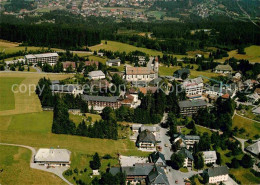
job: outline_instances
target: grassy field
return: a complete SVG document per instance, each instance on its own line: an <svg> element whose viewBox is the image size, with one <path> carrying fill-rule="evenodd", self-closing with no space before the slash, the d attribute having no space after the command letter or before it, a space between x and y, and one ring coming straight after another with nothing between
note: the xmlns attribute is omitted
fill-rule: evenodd
<svg viewBox="0 0 260 185"><path fill-rule="evenodd" d="M101 49L103 49L113 51L125 52L127 53L138 50L139 51L146 53L153 56L158 56L158 55L162 56L162 52L145 48L138 47L131 45L123 43L112 41L107 41L107 43L106 45L104 40L102 40L102 43L98 45L90 47L91 50L94 51L96 50L97 51Z"/></svg>
<svg viewBox="0 0 260 185"><path fill-rule="evenodd" d="M240 182L241 180L241 184L260 184L260 178L255 176L255 175L251 173L249 169L246 169L241 167L237 169L230 169L229 172L233 174Z"/></svg>
<svg viewBox="0 0 260 185"><path fill-rule="evenodd" d="M59 80L67 78L72 76L72 74L51 74L29 73L0 73L0 81L1 87L0 96L4 103L3 104L1 100L0 111L0 115L6 115L17 114L34 112L38 112L42 110L41 107L39 100L37 96L34 92L34 88L31 88L31 92L29 94L29 86L32 85L37 85L39 79L44 76L53 80ZM11 90L12 84L20 84L20 85L24 84L25 85L21 86L21 90L25 90L24 92L22 91L17 92L19 93L12 93ZM12 98L9 96L14 96L15 103L15 107L11 106L12 104ZM12 107L6 107L7 105L8 104Z"/></svg>
<svg viewBox="0 0 260 185"><path fill-rule="evenodd" d="M260 46L255 45L251 45L253 46L247 47L245 49L246 54L245 55L237 54L237 50L233 50L229 52L228 51L229 57L225 57L221 59L220 59L217 61L223 62L229 58L232 58L233 57L237 59L245 59L250 61L251 62L256 62L256 63L260 62Z"/></svg>
<svg viewBox="0 0 260 185"><path fill-rule="evenodd" d="M12 85L16 83L16 84L20 84L24 79L25 78L18 78L14 77L12 78L8 78L2 77L4 78L0 78L0 111L5 110L10 110L15 109L15 100L14 93L12 91Z"/></svg>
<svg viewBox="0 0 260 185"><path fill-rule="evenodd" d="M93 114L87 113L86 116L76 115L70 113L70 118L74 123L79 124L84 118L85 120L89 117L93 118L92 119L92 123L93 122L97 121L101 119L101 116L97 114Z"/></svg>
<svg viewBox="0 0 260 185"><path fill-rule="evenodd" d="M209 129L202 127L201 127L197 125L196 124L196 129L198 134L201 135L203 135L204 132L208 133L210 137L212 133ZM186 135L189 134L192 129L189 129L185 127L181 129L182 134Z"/></svg>
<svg viewBox="0 0 260 185"><path fill-rule="evenodd" d="M243 128L245 129L245 132L243 133L239 133L239 132L235 135L241 138L250 139L248 138L255 139L254 137L255 135L260 133L260 123L255 122L244 118L237 115L235 115L233 119L233 126L231 127L238 127L238 129Z"/></svg>
<svg viewBox="0 0 260 185"><path fill-rule="evenodd" d="M64 182L58 177L50 173L44 172L39 170L31 169L29 165L30 160L31 156L31 151L27 149L19 147L9 146L1 146L0 144L0 164L1 164L0 168L4 170L0 174L0 184L18 184L22 185L31 184L64 184Z"/></svg>

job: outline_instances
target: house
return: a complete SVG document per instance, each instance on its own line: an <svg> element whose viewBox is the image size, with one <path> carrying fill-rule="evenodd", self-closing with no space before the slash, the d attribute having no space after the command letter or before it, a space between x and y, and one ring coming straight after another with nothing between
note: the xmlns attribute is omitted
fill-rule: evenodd
<svg viewBox="0 0 260 185"><path fill-rule="evenodd" d="M183 69L180 69L174 72L174 77L179 78L185 79L189 77L190 73L190 70L186 68L181 68Z"/></svg>
<svg viewBox="0 0 260 185"><path fill-rule="evenodd" d="M99 66L99 62L97 61L86 61L84 62L85 66L91 66L95 65L97 68Z"/></svg>
<svg viewBox="0 0 260 185"><path fill-rule="evenodd" d="M180 110L180 114L184 116L190 116L194 114L196 114L199 109L207 108L207 102L205 100L199 99L197 100L188 100L180 101L179 104Z"/></svg>
<svg viewBox="0 0 260 185"><path fill-rule="evenodd" d="M174 144L178 143L178 144L181 148L185 148L190 149L188 148L193 147L194 144L199 142L200 138L200 136L194 135L188 135L178 134L174 134L174 138L173 143L176 143Z"/></svg>
<svg viewBox="0 0 260 185"><path fill-rule="evenodd" d="M88 77L92 80L96 80L105 79L105 74L100 70L96 71L93 71L89 72Z"/></svg>
<svg viewBox="0 0 260 185"><path fill-rule="evenodd" d="M68 71L66 70L70 67L72 68L70 69L74 71L76 69L76 65L75 62L71 62L67 61L68 62L64 62L62 63L63 67L63 71Z"/></svg>
<svg viewBox="0 0 260 185"><path fill-rule="evenodd" d="M122 172L126 174L126 179L127 183L134 184L141 183L139 184L154 185L170 185L168 179L164 170L159 166L152 164L136 164L135 166L119 167L114 167L110 168L109 172L113 175L115 175L120 172Z"/></svg>
<svg viewBox="0 0 260 185"><path fill-rule="evenodd" d="M157 152L152 152L154 153L150 154L149 159L150 162L155 164L156 165L166 167L166 165L167 167L165 158L164 154L160 153L162 152L155 151Z"/></svg>
<svg viewBox="0 0 260 185"><path fill-rule="evenodd" d="M126 66L125 69L125 77L124 75L125 80L129 82L133 82L140 81L149 82L156 78L158 78L159 67L158 62L155 61L155 64L153 66L147 67L130 67Z"/></svg>
<svg viewBox="0 0 260 185"><path fill-rule="evenodd" d="M238 72L233 76L234 81L235 80L240 80L242 78L242 74Z"/></svg>
<svg viewBox="0 0 260 185"><path fill-rule="evenodd" d="M155 135L151 132L148 130L143 130L145 131L140 132L139 136L138 136L136 144L137 144L137 147L144 149L153 149L155 148L156 142Z"/></svg>
<svg viewBox="0 0 260 185"><path fill-rule="evenodd" d="M183 167L192 167L193 162L194 160L193 156L191 152L185 148L183 148L177 152L177 154L181 154L184 158L184 162Z"/></svg>
<svg viewBox="0 0 260 185"><path fill-rule="evenodd" d="M252 110L252 114L253 113L257 115L260 115L260 106L257 107Z"/></svg>
<svg viewBox="0 0 260 185"><path fill-rule="evenodd" d="M139 92L143 93L145 96L149 91L149 93L154 94L156 91L157 93L158 88L156 87L139 87Z"/></svg>
<svg viewBox="0 0 260 185"><path fill-rule="evenodd" d="M121 105L121 101L119 101L119 97L117 96L108 97L104 96L98 96L82 95L81 98L88 103L88 106L90 110L93 106L93 110L97 111L98 112L102 112L102 110L106 107L110 107L114 109L116 109L120 107Z"/></svg>
<svg viewBox="0 0 260 185"><path fill-rule="evenodd" d="M71 94L75 96L83 94L83 90L84 91L81 86L74 84L58 85L60 84L54 84L50 85L50 88L53 93L67 94Z"/></svg>
<svg viewBox="0 0 260 185"><path fill-rule="evenodd" d="M65 149L54 149L40 148L37 152L35 156L34 157L34 163L41 164L39 165L52 166L69 166L70 164L70 157L71 153L69 150Z"/></svg>
<svg viewBox="0 0 260 185"><path fill-rule="evenodd" d="M59 55L56 53L46 53L42 54L37 54L31 55L33 54L27 55L26 54L24 58L26 62L31 63L38 63L36 62L48 63L53 66L54 65L57 63Z"/></svg>
<svg viewBox="0 0 260 185"><path fill-rule="evenodd" d="M224 95L229 97L232 98L236 95L237 90L235 85L233 85L229 87L222 87L222 91L221 88L218 86L205 86L204 90L205 94L212 96L218 96L216 97L222 96Z"/></svg>
<svg viewBox="0 0 260 185"><path fill-rule="evenodd" d="M109 66L120 66L121 62L121 60L119 59L114 59L106 61L106 65Z"/></svg>
<svg viewBox="0 0 260 185"><path fill-rule="evenodd" d="M202 152L203 154L204 163L207 164L214 163L215 165L217 158L216 151L204 151Z"/></svg>
<svg viewBox="0 0 260 185"><path fill-rule="evenodd" d="M209 177L209 183L211 184L220 183L218 182L223 182L227 181L229 176L228 174L228 170L227 166L221 166L219 167L215 167L207 169L204 173L207 173Z"/></svg>
<svg viewBox="0 0 260 185"><path fill-rule="evenodd" d="M245 150L255 156L259 156L260 150L260 141L257 141L257 142L247 147Z"/></svg>
<svg viewBox="0 0 260 185"><path fill-rule="evenodd" d="M260 97L257 93L255 93L247 95L248 101L249 102L253 104L259 101Z"/></svg>
<svg viewBox="0 0 260 185"><path fill-rule="evenodd" d="M201 77L197 77L197 78L185 80L182 85L182 87L185 91L186 92L186 96L189 98L197 98L202 96L203 88L204 84L203 86L203 79Z"/></svg>
<svg viewBox="0 0 260 185"><path fill-rule="evenodd" d="M129 94L126 94L122 100L121 99L121 104L128 107L133 108L137 108L140 104L141 103L137 101L136 103L135 98L135 97Z"/></svg>
<svg viewBox="0 0 260 185"><path fill-rule="evenodd" d="M215 73L219 73L228 74L232 73L232 67L229 65L220 65L216 66L216 68L214 70Z"/></svg>

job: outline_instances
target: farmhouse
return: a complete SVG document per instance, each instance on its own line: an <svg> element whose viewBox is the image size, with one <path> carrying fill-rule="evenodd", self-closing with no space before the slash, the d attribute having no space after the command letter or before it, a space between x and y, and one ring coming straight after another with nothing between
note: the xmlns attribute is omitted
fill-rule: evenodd
<svg viewBox="0 0 260 185"><path fill-rule="evenodd" d="M220 65L216 66L216 67L214 71L216 73L230 74L232 71L232 67L229 65Z"/></svg>
<svg viewBox="0 0 260 185"><path fill-rule="evenodd" d="M82 99L88 103L89 109L91 109L93 107L94 110L100 112L106 107L110 107L114 109L116 109L120 107L121 105L121 101L119 101L119 97L117 96L108 97L104 96L98 96L82 95Z"/></svg>
<svg viewBox="0 0 260 185"><path fill-rule="evenodd" d="M204 163L207 164L212 163L216 163L217 158L216 151L203 151L202 154L203 152Z"/></svg>
<svg viewBox="0 0 260 185"><path fill-rule="evenodd" d="M73 84L60 85L58 84L52 84L54 85L50 85L50 89L51 89L53 93L67 94L71 94L75 96L82 94L83 94L83 90L84 91L81 87L81 86Z"/></svg>
<svg viewBox="0 0 260 185"><path fill-rule="evenodd" d="M111 59L113 60L108 60L106 63L107 66L120 66L121 60L119 59Z"/></svg>
<svg viewBox="0 0 260 185"><path fill-rule="evenodd" d="M155 135L150 132L149 130L145 130L143 131L139 134L139 135L137 139L137 143L136 143L139 148L146 149L154 149L156 142Z"/></svg>
<svg viewBox="0 0 260 185"><path fill-rule="evenodd" d="M29 63L38 63L36 62L49 63L50 65L54 65L56 64L58 60L58 56L60 56L56 53L44 53L44 54L26 55L25 55L24 59Z"/></svg>
<svg viewBox="0 0 260 185"><path fill-rule="evenodd" d="M208 173L209 179L209 183L214 184L219 182L223 182L228 180L228 170L227 166L221 166L219 167L215 167L207 169L204 173Z"/></svg>
<svg viewBox="0 0 260 185"><path fill-rule="evenodd" d="M93 71L89 72L89 74L88 75L91 80L96 80L105 79L105 74L100 70L96 71Z"/></svg>
<svg viewBox="0 0 260 185"><path fill-rule="evenodd" d="M52 149L42 148L38 150L34 158L34 163L37 163L41 165L54 166L69 166L70 164L70 157L71 153L69 150L65 149Z"/></svg>
<svg viewBox="0 0 260 185"><path fill-rule="evenodd" d="M196 114L199 109L206 108L207 106L207 102L204 100L199 99L197 100L188 100L180 101L179 104L180 110L180 114L186 116L190 116L194 114Z"/></svg>
<svg viewBox="0 0 260 185"><path fill-rule="evenodd" d="M125 70L125 80L131 82L140 81L149 82L156 78L158 78L158 71L159 67L158 66L158 62L154 62L156 63L153 66L149 67L126 67Z"/></svg>

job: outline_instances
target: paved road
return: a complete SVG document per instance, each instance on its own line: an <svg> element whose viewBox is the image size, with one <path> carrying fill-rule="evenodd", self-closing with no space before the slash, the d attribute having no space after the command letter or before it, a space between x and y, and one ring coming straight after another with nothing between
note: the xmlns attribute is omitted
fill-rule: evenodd
<svg viewBox="0 0 260 185"><path fill-rule="evenodd" d="M37 72L38 73L42 73L41 69L38 67L33 66L33 67Z"/></svg>
<svg viewBox="0 0 260 185"><path fill-rule="evenodd" d="M58 176L59 177L65 182L70 185L72 185L68 180L64 178L62 174L64 174L62 173L68 169L68 167L62 167L48 168L47 170L46 166L40 166L37 164L33 163L34 159L35 154L36 156L36 152L35 148L34 148L30 146L15 144L4 143L0 143L0 145L11 146L21 147L26 148L30 150L31 150L32 154L32 156L30 162L30 167L34 169L41 170L51 173L52 173Z"/></svg>
<svg viewBox="0 0 260 185"><path fill-rule="evenodd" d="M249 118L236 113L235 111L235 115L236 115L245 119L247 119L251 121L253 121L259 123L260 123L260 121L254 120Z"/></svg>

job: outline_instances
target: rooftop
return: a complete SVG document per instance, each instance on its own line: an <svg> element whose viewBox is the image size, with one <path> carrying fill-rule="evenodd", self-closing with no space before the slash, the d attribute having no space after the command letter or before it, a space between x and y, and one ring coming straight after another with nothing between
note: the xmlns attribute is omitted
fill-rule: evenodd
<svg viewBox="0 0 260 185"><path fill-rule="evenodd" d="M207 106L207 102L204 100L199 99L197 100L188 100L180 101L179 103L179 107L181 108L194 107Z"/></svg>
<svg viewBox="0 0 260 185"><path fill-rule="evenodd" d="M208 169L208 173L209 177L214 177L228 174L228 170L227 166L219 166L221 167L216 167L210 168Z"/></svg>
<svg viewBox="0 0 260 185"><path fill-rule="evenodd" d="M215 70L228 71L232 71L232 67L229 65L219 65L217 66L216 66Z"/></svg>
<svg viewBox="0 0 260 185"><path fill-rule="evenodd" d="M108 97L106 96L95 96L87 95L83 95L81 96L84 101L91 101L106 102L117 102L119 97L117 96Z"/></svg>
<svg viewBox="0 0 260 185"><path fill-rule="evenodd" d="M38 150L34 158L34 161L37 162L47 161L52 162L69 162L70 160L70 156L71 152L69 150L65 149L52 149L42 148Z"/></svg>
<svg viewBox="0 0 260 185"><path fill-rule="evenodd" d="M27 55L25 55L25 58L29 59L32 58L36 58L51 57L56 57L60 56L56 53L45 53L41 54L37 54L31 55L33 54Z"/></svg>
<svg viewBox="0 0 260 185"><path fill-rule="evenodd" d="M246 150L256 155L259 155L260 151L260 141L257 141L257 142L247 147Z"/></svg>
<svg viewBox="0 0 260 185"><path fill-rule="evenodd" d="M105 74L100 70L96 71L93 71L89 72L88 76L93 77L105 76Z"/></svg>
<svg viewBox="0 0 260 185"><path fill-rule="evenodd" d="M148 162L148 158L144 157L128 156L121 156L119 157L120 163L120 164L122 167L127 166L135 166L133 165L140 163L138 164L146 163Z"/></svg>
<svg viewBox="0 0 260 185"><path fill-rule="evenodd" d="M109 63L117 63L122 61L119 59L112 59L107 61Z"/></svg>
<svg viewBox="0 0 260 185"><path fill-rule="evenodd" d="M217 159L216 152L217 151L203 151L202 154L203 152L204 159L209 159L214 160L215 159L216 160Z"/></svg>
<svg viewBox="0 0 260 185"><path fill-rule="evenodd" d="M148 67L126 67L126 75L147 75L154 74L154 71L150 70Z"/></svg>
<svg viewBox="0 0 260 185"><path fill-rule="evenodd" d="M141 132L138 137L138 142L150 142L155 144L156 142L155 135L153 134L148 130L145 130Z"/></svg>

